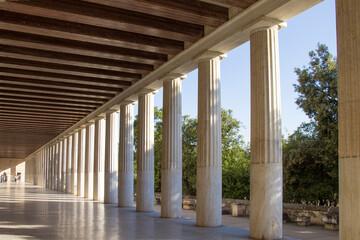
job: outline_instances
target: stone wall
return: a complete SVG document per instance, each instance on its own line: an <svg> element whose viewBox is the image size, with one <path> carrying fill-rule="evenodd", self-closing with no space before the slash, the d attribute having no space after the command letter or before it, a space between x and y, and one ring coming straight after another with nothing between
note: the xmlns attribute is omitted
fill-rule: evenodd
<svg viewBox="0 0 360 240"><path fill-rule="evenodd" d="M309 205L295 204L283 203L283 221L296 223L303 226L312 225L321 225L328 229L333 230L337 230L338 228L339 208L335 207L317 206ZM250 213L250 202L247 200L230 199L224 198L222 200L222 210L223 214L232 214L232 216L243 217L248 217ZM195 210L196 206L196 198L193 196L183 196L183 209L190 210ZM155 204L161 204L161 200L160 193L155 193Z"/></svg>

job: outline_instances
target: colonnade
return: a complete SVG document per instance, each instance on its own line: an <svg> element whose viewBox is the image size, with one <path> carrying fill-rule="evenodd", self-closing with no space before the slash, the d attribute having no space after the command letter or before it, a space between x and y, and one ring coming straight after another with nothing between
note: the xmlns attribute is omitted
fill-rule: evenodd
<svg viewBox="0 0 360 240"><path fill-rule="evenodd" d="M116 107L105 112L70 134L43 147L34 158L27 161L27 181L48 188L108 203L116 203L121 207L133 207L134 183L134 125L133 101L125 100ZM251 215L250 236L259 239L277 239L282 237L282 190L281 125L279 76L278 45L277 37L279 26L269 28L257 29L251 33L251 154ZM198 62L198 126L197 171L197 208L196 225L206 227L213 227L222 225L222 173L220 60L226 56L222 52L205 51L192 60ZM182 189L181 80L185 77L180 74L170 73L161 79L163 83L163 132L161 208L161 216L165 218L181 218L182 202ZM154 89L144 89L138 93L138 129L136 183L136 211L154 211ZM119 124L114 120L120 109ZM119 126L119 140L116 139L117 126ZM115 154L119 141L119 155Z"/></svg>

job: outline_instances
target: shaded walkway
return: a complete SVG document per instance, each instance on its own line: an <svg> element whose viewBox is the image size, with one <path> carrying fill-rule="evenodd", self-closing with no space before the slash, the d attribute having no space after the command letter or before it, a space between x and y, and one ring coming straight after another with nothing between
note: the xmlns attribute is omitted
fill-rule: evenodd
<svg viewBox="0 0 360 240"><path fill-rule="evenodd" d="M135 212L135 208L119 208L114 205L107 205L68 194L64 194L54 191L27 184L0 184L0 239L110 239L248 239L248 231L240 228L229 226L225 226L217 228L200 228L195 226L195 220L185 217L195 213L190 211L184 211L185 218L172 220L168 219L161 219L159 212L145 213L139 213ZM228 216L224 216L224 224L230 223L229 219L240 223L244 220ZM325 239L333 239L328 237Z"/></svg>

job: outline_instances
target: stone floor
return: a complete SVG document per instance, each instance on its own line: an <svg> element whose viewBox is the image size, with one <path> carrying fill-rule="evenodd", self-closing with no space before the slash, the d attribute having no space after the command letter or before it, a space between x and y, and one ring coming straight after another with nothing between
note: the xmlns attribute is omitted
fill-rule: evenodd
<svg viewBox="0 0 360 240"><path fill-rule="evenodd" d="M107 205L82 198L45 189L28 184L15 183L7 184L2 183L0 187L0 240L17 239L103 239L109 240L114 239L248 239L248 219L228 216L223 216L224 226L216 228L201 228L195 226L195 211L184 211L184 219L163 219L159 217L159 212L145 213L137 213L134 208L119 208L114 205ZM284 227L284 235L295 238L306 239L338 239L338 232L326 231L319 227L308 227L304 228L287 224ZM156 205L156 210L161 209Z"/></svg>

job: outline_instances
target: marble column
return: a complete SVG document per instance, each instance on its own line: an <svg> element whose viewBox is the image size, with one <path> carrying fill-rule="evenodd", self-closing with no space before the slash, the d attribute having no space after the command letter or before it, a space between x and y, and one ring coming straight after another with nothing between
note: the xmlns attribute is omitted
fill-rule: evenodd
<svg viewBox="0 0 360 240"><path fill-rule="evenodd" d="M85 142L84 144L85 136L85 130L86 129L82 128L78 131L78 149L77 168L77 196L79 196L83 197L84 195L84 168L85 148Z"/></svg>
<svg viewBox="0 0 360 240"><path fill-rule="evenodd" d="M251 52L251 160L250 183L250 195L251 199L250 204L250 237L257 239L278 239L282 238L282 150L281 124L280 77L279 66L278 34L279 26L275 26L270 28L263 28L255 30L251 33L250 40Z"/></svg>
<svg viewBox="0 0 360 240"><path fill-rule="evenodd" d="M52 185L51 181L52 177L52 145L49 145L48 148L48 154L47 152L48 156L48 183L47 185L49 189L51 189L51 185Z"/></svg>
<svg viewBox="0 0 360 240"><path fill-rule="evenodd" d="M8 182L14 182L15 181L16 169L16 164L14 167L13 165L10 169L10 181ZM33 162L32 164L34 164Z"/></svg>
<svg viewBox="0 0 360 240"><path fill-rule="evenodd" d="M54 191L56 188L56 170L57 154L57 143L54 143L52 151L52 183L51 187Z"/></svg>
<svg viewBox="0 0 360 240"><path fill-rule="evenodd" d="M222 172L221 127L221 108L220 85L220 60L225 56L220 53L207 51L197 57L198 63L198 135L197 158L197 186L196 226L213 227L220 226L222 222Z"/></svg>
<svg viewBox="0 0 360 240"><path fill-rule="evenodd" d="M71 185L72 181L71 178L72 164L71 166L72 158L72 137L70 134L67 138L67 148L66 155L67 153L66 164L66 174L65 172L66 178L65 189L65 193L70 193L71 191Z"/></svg>
<svg viewBox="0 0 360 240"><path fill-rule="evenodd" d="M137 165L137 172L136 195L136 211L144 212L145 211L154 211L154 94L151 92L146 92L139 95L138 108L138 146L137 150L138 154Z"/></svg>
<svg viewBox="0 0 360 240"><path fill-rule="evenodd" d="M118 187L117 182L118 162L114 153L117 146L115 138L116 120L116 110L109 110L106 114L105 149L105 166L104 173L105 177L104 184L104 203L117 203L118 201L117 197L118 193L117 191Z"/></svg>
<svg viewBox="0 0 360 240"><path fill-rule="evenodd" d="M56 190L59 191L61 190L61 177L62 161L63 156L62 149L63 144L62 140L59 140L58 145L58 154L57 160L58 158L57 165L57 174L56 172L57 177L56 186Z"/></svg>
<svg viewBox="0 0 360 240"><path fill-rule="evenodd" d="M50 188L51 184L50 183L50 165L51 167L50 160L50 146L47 146L46 149L46 173L47 171L46 176L46 188Z"/></svg>
<svg viewBox="0 0 360 240"><path fill-rule="evenodd" d="M166 218L180 218L182 214L182 127L181 82L182 79L178 76L168 75L163 81L163 122L162 153L161 176L161 217Z"/></svg>
<svg viewBox="0 0 360 240"><path fill-rule="evenodd" d="M344 240L359 239L360 233L360 224L359 220L360 210L360 153L359 149L360 143L360 86L359 82L360 78L360 49L359 45L360 41L360 2L357 0L336 0L336 7L337 26L338 74L338 97L339 105L338 109L339 119L339 205L339 224L339 239Z"/></svg>
<svg viewBox="0 0 360 240"><path fill-rule="evenodd" d="M66 167L67 157L67 138L64 138L62 141L62 152L61 175L61 184L60 191L63 192L65 191L66 177L66 171L67 165Z"/></svg>
<svg viewBox="0 0 360 240"><path fill-rule="evenodd" d="M119 165L118 180L118 206L123 207L133 207L134 189L134 158L133 154L134 150L134 122L133 103L122 103L120 107L120 124L119 131L120 129L119 138L119 160L118 167Z"/></svg>
<svg viewBox="0 0 360 240"><path fill-rule="evenodd" d="M80 135L76 132L74 132L72 138L72 155L71 174L71 193L75 195L77 194L77 161L78 143L78 135Z"/></svg>
<svg viewBox="0 0 360 240"><path fill-rule="evenodd" d="M92 198L93 196L93 152L94 154L93 145L93 123L89 123L86 127L86 131L85 150L85 162L84 191L84 197L87 198Z"/></svg>
<svg viewBox="0 0 360 240"><path fill-rule="evenodd" d="M97 201L101 199L100 196L101 196L100 191L103 190L103 181L104 175L99 173L101 169L103 171L104 166L101 166L104 152L102 148L102 130L103 132L102 125L102 121L103 117L97 117L96 119L95 117L94 130L94 157L93 178L93 199Z"/></svg>

